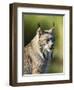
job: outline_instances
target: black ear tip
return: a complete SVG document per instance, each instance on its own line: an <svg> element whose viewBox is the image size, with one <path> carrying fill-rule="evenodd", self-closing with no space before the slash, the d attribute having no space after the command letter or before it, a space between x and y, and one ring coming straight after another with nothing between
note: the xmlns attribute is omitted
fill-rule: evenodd
<svg viewBox="0 0 74 90"><path fill-rule="evenodd" d="M53 22L53 26L55 26L55 22Z"/></svg>
<svg viewBox="0 0 74 90"><path fill-rule="evenodd" d="M41 26L39 22L38 25L39 28Z"/></svg>

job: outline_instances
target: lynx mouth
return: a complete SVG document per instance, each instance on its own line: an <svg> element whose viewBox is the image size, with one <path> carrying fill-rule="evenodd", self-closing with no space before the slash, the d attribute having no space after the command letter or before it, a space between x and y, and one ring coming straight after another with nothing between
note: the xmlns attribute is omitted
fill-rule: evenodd
<svg viewBox="0 0 74 90"><path fill-rule="evenodd" d="M54 43L50 48L51 50L54 49Z"/></svg>

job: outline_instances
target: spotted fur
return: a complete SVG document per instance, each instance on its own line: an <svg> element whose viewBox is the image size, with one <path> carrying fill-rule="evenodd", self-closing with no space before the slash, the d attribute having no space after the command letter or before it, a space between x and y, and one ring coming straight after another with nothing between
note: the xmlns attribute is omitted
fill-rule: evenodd
<svg viewBox="0 0 74 90"><path fill-rule="evenodd" d="M29 44L24 47L24 74L32 74L47 73L48 71L49 63L50 63L52 56L51 58L52 52L53 52L52 47L54 44L54 40L53 31L54 27L48 30L46 30L42 31L40 27L37 29L37 31L35 37L33 38Z"/></svg>

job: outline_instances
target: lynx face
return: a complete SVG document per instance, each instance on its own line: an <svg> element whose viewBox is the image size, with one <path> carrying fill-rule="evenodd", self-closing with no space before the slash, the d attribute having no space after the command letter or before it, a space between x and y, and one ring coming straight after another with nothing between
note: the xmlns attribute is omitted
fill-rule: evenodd
<svg viewBox="0 0 74 90"><path fill-rule="evenodd" d="M39 30L40 28L39 33L39 44L43 52L45 51L49 52L53 49L54 45L54 41L56 41L54 39L53 28L52 28L48 30L41 31L40 27Z"/></svg>

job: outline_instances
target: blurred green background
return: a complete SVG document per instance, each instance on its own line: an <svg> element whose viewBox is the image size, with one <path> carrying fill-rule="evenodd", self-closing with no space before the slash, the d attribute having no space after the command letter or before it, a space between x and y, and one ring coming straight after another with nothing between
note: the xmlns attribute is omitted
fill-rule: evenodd
<svg viewBox="0 0 74 90"><path fill-rule="evenodd" d="M23 21L24 25L23 24L24 32L24 46L28 44L33 38L36 34L36 30L37 30L38 23L40 23L42 29L45 30L43 29L48 29L52 27L53 25L53 21L55 24L55 32L54 30L55 36L55 44L53 54L53 59L51 63L51 65L49 65L49 68L48 73L59 73L63 72L63 15L46 15L32 14L23 14L23 19L24 23Z"/></svg>

